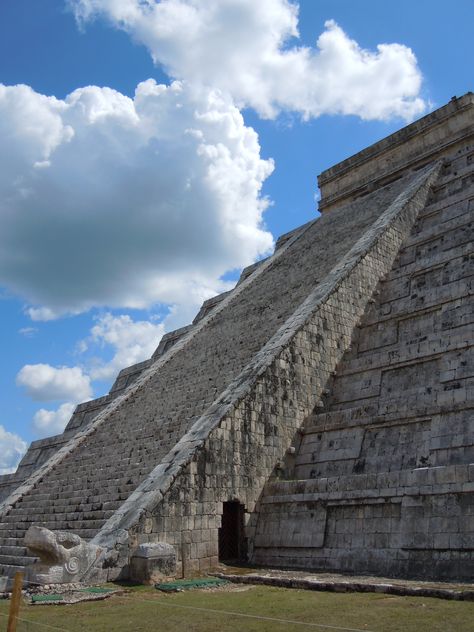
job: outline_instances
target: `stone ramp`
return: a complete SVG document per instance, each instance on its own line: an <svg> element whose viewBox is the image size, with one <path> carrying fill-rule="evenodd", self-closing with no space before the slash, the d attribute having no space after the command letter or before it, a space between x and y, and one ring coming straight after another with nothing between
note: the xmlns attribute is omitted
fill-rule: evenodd
<svg viewBox="0 0 474 632"><path fill-rule="evenodd" d="M12 500L7 499L0 525L0 547L11 547L0 558L3 572L9 573L26 561L20 542L31 524L44 526L52 530L71 530L88 540L92 539L106 522L202 414L248 363L255 354L284 323L315 286L322 282L331 270L415 176L411 176L379 190L362 201L353 203L313 222L287 240L272 258L264 262L182 340L150 368L118 399L110 412L106 409L89 428L51 462L38 470L36 478L29 479Z"/></svg>
<svg viewBox="0 0 474 632"><path fill-rule="evenodd" d="M472 228L474 209L474 147L467 146L445 166L428 205L422 210L388 277L382 282L332 380L319 407L307 420L295 456L289 454L279 480L268 485L260 504L253 562L259 564L394 575L472 579L474 572L474 428L472 424L474 383L473 325L474 321Z"/></svg>

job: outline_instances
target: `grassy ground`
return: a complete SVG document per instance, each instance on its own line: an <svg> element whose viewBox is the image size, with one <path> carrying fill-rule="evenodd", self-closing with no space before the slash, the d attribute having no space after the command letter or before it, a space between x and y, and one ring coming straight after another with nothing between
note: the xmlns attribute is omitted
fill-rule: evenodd
<svg viewBox="0 0 474 632"><path fill-rule="evenodd" d="M85 603L67 606L40 606L22 605L17 632L38 632L57 629L72 632L150 631L165 632L232 632L236 631L265 632L344 629L377 632L472 632L474 628L474 603L424 598L399 597L377 594L339 594L266 587L233 586L209 591L192 591L168 595L151 588L134 589L125 595L114 596L105 601ZM9 601L0 601L0 630L6 630ZM253 618L247 615L266 618Z"/></svg>

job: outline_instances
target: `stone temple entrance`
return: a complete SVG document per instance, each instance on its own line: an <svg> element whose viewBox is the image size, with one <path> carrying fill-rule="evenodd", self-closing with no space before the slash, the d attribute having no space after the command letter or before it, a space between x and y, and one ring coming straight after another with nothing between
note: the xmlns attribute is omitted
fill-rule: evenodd
<svg viewBox="0 0 474 632"><path fill-rule="evenodd" d="M245 561L246 552L244 528L244 518L245 506L238 501L229 501L223 503L222 525L219 529L219 561L226 562L232 562Z"/></svg>

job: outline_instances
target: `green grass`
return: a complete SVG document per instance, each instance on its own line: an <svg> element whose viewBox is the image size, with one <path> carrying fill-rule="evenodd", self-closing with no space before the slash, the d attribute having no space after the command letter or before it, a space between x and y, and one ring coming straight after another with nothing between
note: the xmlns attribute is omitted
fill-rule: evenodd
<svg viewBox="0 0 474 632"><path fill-rule="evenodd" d="M233 586L229 589L210 591L196 591L174 594L164 594L150 587L134 589L126 595L115 596L105 601L83 603L67 606L40 606L22 605L17 632L39 632L53 629L36 624L44 624L72 632L150 631L163 632L232 632L236 631L263 632L323 630L328 626L377 632L472 632L474 628L474 603L425 598L401 597L377 594L339 594L267 587L241 587ZM0 630L6 629L9 601L0 601ZM292 623L238 616L240 614L286 620ZM322 627L299 625L295 622L317 624Z"/></svg>

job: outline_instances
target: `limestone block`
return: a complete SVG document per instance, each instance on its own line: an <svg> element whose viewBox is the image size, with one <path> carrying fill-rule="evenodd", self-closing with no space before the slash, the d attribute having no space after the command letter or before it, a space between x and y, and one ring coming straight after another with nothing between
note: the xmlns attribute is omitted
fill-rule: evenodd
<svg viewBox="0 0 474 632"><path fill-rule="evenodd" d="M130 577L131 581L148 584L176 574L176 551L172 545L162 542L156 543L146 543L142 544L136 548L131 557L130 564Z"/></svg>

